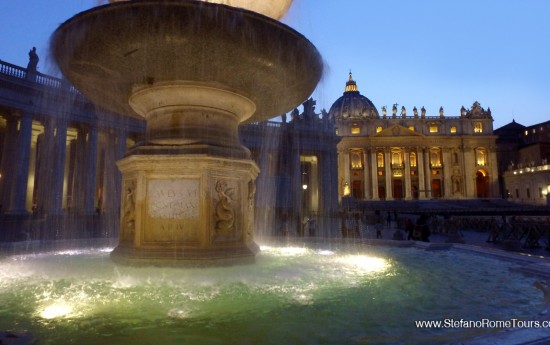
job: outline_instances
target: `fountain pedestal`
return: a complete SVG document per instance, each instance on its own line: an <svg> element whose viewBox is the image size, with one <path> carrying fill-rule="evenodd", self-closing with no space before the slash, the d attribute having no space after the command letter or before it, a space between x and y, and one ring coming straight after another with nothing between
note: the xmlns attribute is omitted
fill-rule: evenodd
<svg viewBox="0 0 550 345"><path fill-rule="evenodd" d="M120 232L120 243L110 256L117 263L137 265L165 265L176 266L227 265L239 263L252 263L258 248L253 240L254 204L254 181L259 171L255 163L249 160L238 160L205 156L171 155L131 155L117 162L123 175L123 197Z"/></svg>
<svg viewBox="0 0 550 345"><path fill-rule="evenodd" d="M249 151L239 143L238 124L252 115L256 107L251 100L234 92L202 83L179 81L171 81L133 87L129 103L135 112L147 120L147 144L137 148L117 164L123 175L123 187L120 242L112 254L113 261L126 264L199 265L215 265L253 262L258 248L253 241L255 180L259 172L257 165L251 160Z"/></svg>

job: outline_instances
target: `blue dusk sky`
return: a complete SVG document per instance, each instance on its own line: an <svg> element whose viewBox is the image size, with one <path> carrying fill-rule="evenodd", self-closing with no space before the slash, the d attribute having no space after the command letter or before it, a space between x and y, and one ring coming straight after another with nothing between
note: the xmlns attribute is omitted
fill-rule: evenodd
<svg viewBox="0 0 550 345"><path fill-rule="evenodd" d="M383 0L295 0L283 21L306 36L318 48L326 63L325 75L312 96L317 102L317 111L328 109L336 99L342 95L350 69L362 95L368 97L379 109L384 105L389 108L395 103L406 107L410 114L413 107L425 107L428 115L438 115L439 106L444 106L446 116L458 116L460 107L470 108L474 101L479 101L484 108L491 107L495 129L514 120L524 125L530 125L550 120L550 0ZM36 46L40 57L39 72L55 74L52 60L48 56L48 38L59 24L79 12L98 5L103 0L1 0L0 60L26 67L30 48Z"/></svg>

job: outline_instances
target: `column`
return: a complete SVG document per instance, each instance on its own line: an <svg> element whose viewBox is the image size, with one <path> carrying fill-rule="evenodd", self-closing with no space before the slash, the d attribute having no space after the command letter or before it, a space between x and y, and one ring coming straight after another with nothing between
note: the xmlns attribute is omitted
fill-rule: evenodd
<svg viewBox="0 0 550 345"><path fill-rule="evenodd" d="M78 128L78 132L77 137L75 144L74 176L72 181L73 189L73 202L75 209L78 213L83 213L84 209L84 188L87 171L86 170L86 131L82 128Z"/></svg>
<svg viewBox="0 0 550 345"><path fill-rule="evenodd" d="M444 186L443 187L444 189L442 194L443 198L448 198L452 197L452 189L451 168L452 162L451 153L449 148L442 148L442 154L443 174L443 178L442 176Z"/></svg>
<svg viewBox="0 0 550 345"><path fill-rule="evenodd" d="M31 149L32 129L32 118L29 114L23 113L20 119L20 124L15 157L14 174L13 183L11 187L11 196L6 214L23 215L28 214L26 207L27 187Z"/></svg>
<svg viewBox="0 0 550 345"><path fill-rule="evenodd" d="M364 197L366 200L373 199L373 188L371 185L372 180L371 182L369 171L370 171L369 164L369 154L365 148L363 151L363 182L364 180L363 193Z"/></svg>
<svg viewBox="0 0 550 345"><path fill-rule="evenodd" d="M348 183L351 192L352 185L350 173L350 152L351 151L347 150L343 152L343 167L344 177L343 175L344 180L344 184Z"/></svg>
<svg viewBox="0 0 550 345"><path fill-rule="evenodd" d="M46 121L44 124L44 132L39 137L37 143L37 163L35 171L36 177L36 184L35 188L37 192L36 199L36 212L42 214L47 211L51 203L51 197L52 170L53 165L51 160L55 153L54 148L54 143L55 129L52 121Z"/></svg>
<svg viewBox="0 0 550 345"><path fill-rule="evenodd" d="M371 148L370 153L371 176L372 191L373 195L372 196L372 200L381 200L379 199L378 188L378 175L377 156L377 152L375 148Z"/></svg>
<svg viewBox="0 0 550 345"><path fill-rule="evenodd" d="M301 173L300 154L298 146L295 141L292 146L291 157L291 175L290 192L293 203L294 211L300 218L302 214L302 178ZM298 220L301 222L301 219ZM295 139L296 137L292 138Z"/></svg>
<svg viewBox="0 0 550 345"><path fill-rule="evenodd" d="M426 199L426 194L425 189L426 191L425 176L426 172L424 162L424 156L423 149L419 147L416 148L417 158L417 169L418 173L419 191L418 197L421 201L422 200Z"/></svg>
<svg viewBox="0 0 550 345"><path fill-rule="evenodd" d="M404 196L405 200L410 200L412 199L411 195L411 191L412 187L411 184L410 163L410 149L408 149L404 148L404 192L405 190Z"/></svg>
<svg viewBox="0 0 550 345"><path fill-rule="evenodd" d="M18 134L17 129L17 119L14 117L8 117L7 120L6 134L3 142L2 159L0 169L1 176L0 181L0 214L6 211L10 202L12 182L15 176L13 168L15 164L15 157L14 157L17 145L17 138Z"/></svg>
<svg viewBox="0 0 550 345"><path fill-rule="evenodd" d="M489 197L499 197L498 173L498 163L496 153L496 147L488 147L488 155L489 167L488 167L490 175L490 192Z"/></svg>
<svg viewBox="0 0 550 345"><path fill-rule="evenodd" d="M103 202L101 206L103 213L113 213L117 207L117 200L121 197L116 192L115 181L118 168L116 167L115 158L117 150L116 141L116 137L114 133L108 133L106 136L106 141L104 163L103 179L104 183L103 188Z"/></svg>
<svg viewBox="0 0 550 345"><path fill-rule="evenodd" d="M55 133L55 139L52 171L51 186L51 202L48 208L48 213L52 215L59 215L63 213L63 193L65 169L66 153L67 123L63 121L58 121Z"/></svg>
<svg viewBox="0 0 550 345"><path fill-rule="evenodd" d="M126 144L127 136L125 132L119 132L117 136L115 159L117 161L123 158L125 154L127 149ZM118 207L120 207L122 182L122 176L120 172L117 167L115 167L116 171L115 176L115 189L117 197L118 198L117 203Z"/></svg>
<svg viewBox="0 0 550 345"><path fill-rule="evenodd" d="M78 205L78 198L77 194L75 190L75 177L78 173L77 168L77 140L72 139L69 144L69 155L67 183L67 189L66 193L67 197L67 202L66 207L68 211L73 211Z"/></svg>
<svg viewBox="0 0 550 345"><path fill-rule="evenodd" d="M473 147L463 146L464 154L464 169L465 197L472 198L476 197L476 167L475 156Z"/></svg>
<svg viewBox="0 0 550 345"><path fill-rule="evenodd" d="M90 215L95 213L96 174L97 166L98 135L98 129L91 127L88 131L85 154L86 170L83 189L84 190L83 199L83 214Z"/></svg>
<svg viewBox="0 0 550 345"><path fill-rule="evenodd" d="M425 182L425 197L428 199L432 198L432 193L431 188L432 190L431 179L431 172L430 163L429 148L426 147L422 149L424 158Z"/></svg>
<svg viewBox="0 0 550 345"><path fill-rule="evenodd" d="M386 200L393 200L392 181L392 175L390 151L389 148L385 148L384 151L384 159L385 173L386 195Z"/></svg>

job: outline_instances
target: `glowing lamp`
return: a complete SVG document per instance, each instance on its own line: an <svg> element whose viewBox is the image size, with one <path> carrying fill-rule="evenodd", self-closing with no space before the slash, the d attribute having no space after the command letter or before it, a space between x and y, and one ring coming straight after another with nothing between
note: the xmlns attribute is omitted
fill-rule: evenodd
<svg viewBox="0 0 550 345"><path fill-rule="evenodd" d="M292 2L292 0L271 0L267 1L263 0L262 1L254 0L199 0L201 1L220 4L226 5L234 7L241 8L256 12L275 19L279 19L286 13ZM109 0L110 3L125 1L132 1L130 0Z"/></svg>

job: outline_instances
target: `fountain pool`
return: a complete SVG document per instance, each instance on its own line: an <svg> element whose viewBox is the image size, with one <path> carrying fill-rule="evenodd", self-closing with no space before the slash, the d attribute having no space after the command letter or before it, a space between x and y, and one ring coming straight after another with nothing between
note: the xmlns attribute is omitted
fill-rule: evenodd
<svg viewBox="0 0 550 345"><path fill-rule="evenodd" d="M40 344L122 344L286 344L447 343L496 331L492 329L455 328L447 329L419 329L414 326L416 320L482 320L534 319L540 309L541 295L532 286L535 279L510 272L512 263L456 250L426 251L415 248L392 248L371 246L324 244L313 246L263 246L254 265L199 269L154 268L117 266L109 258L110 248L91 248L6 257L0 260L0 330L30 330Z"/></svg>

